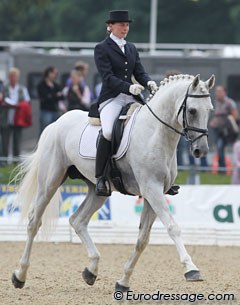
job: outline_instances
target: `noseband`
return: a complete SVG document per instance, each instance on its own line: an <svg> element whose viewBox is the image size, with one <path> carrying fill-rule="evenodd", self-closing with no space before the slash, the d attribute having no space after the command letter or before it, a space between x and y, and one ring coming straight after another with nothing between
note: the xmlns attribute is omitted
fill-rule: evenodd
<svg viewBox="0 0 240 305"><path fill-rule="evenodd" d="M208 129L203 129L194 127L189 125L188 123L186 114L187 110L187 101L188 97L195 98L203 98L210 97L210 94L197 95L189 94L189 89L191 85L191 83L188 88L183 101L179 109L177 116L178 117L182 110L183 112L183 130L182 132L178 131L178 130L162 120L157 116L145 101L143 101L143 102L158 121L159 121L163 124L177 133L183 136L184 136L185 140L192 144L197 140L204 136L208 136ZM189 131L193 131L199 133L200 133L200 135L193 139L189 136Z"/></svg>

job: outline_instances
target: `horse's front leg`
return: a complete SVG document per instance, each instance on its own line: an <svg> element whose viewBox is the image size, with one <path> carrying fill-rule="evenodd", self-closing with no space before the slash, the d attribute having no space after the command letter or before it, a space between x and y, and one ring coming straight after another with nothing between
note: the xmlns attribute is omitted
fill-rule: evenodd
<svg viewBox="0 0 240 305"><path fill-rule="evenodd" d="M179 254L181 263L183 264L186 270L185 276L186 280L191 281L201 281L202 279L199 270L193 262L184 245L181 235L181 231L179 227L170 213L165 197L163 193L163 187L156 183L150 183L144 187L143 194L144 197L147 198L152 208L156 214L162 222L166 228L170 237L174 242L176 246L177 250Z"/></svg>
<svg viewBox="0 0 240 305"><path fill-rule="evenodd" d="M144 201L144 207L141 216L138 239L134 251L127 262L124 269L124 273L122 277L119 281L117 281L115 288L117 291L121 291L125 292L125 291L129 290L129 280L135 266L141 254L146 247L149 241L149 237L151 229L153 223L156 218L156 215L146 199Z"/></svg>

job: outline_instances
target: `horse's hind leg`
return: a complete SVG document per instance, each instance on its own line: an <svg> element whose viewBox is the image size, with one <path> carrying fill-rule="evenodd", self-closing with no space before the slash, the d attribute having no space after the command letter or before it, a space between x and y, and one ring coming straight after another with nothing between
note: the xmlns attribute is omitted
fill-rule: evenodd
<svg viewBox="0 0 240 305"><path fill-rule="evenodd" d="M146 199L144 201L144 207L141 216L138 239L134 251L129 259L125 265L123 277L116 283L115 289L118 291L126 292L125 291L129 290L129 280L135 266L141 254L146 247L149 241L149 239L151 228L153 223L156 218L156 215Z"/></svg>
<svg viewBox="0 0 240 305"><path fill-rule="evenodd" d="M27 229L27 239L24 251L22 256L20 260L20 264L19 269L14 272L12 276L12 282L15 288L23 288L26 280L27 272L29 266L30 256L32 248L33 241L41 225L41 219L45 209L53 196L56 192L65 174L65 170L61 167L57 168L57 165L53 163L54 167L55 168L51 168L51 162L50 165L46 171L46 167L39 168L38 190L35 202L33 202L32 207L33 207L29 215L29 221Z"/></svg>
<svg viewBox="0 0 240 305"><path fill-rule="evenodd" d="M87 250L89 259L90 260L89 265L82 273L84 281L88 284L93 285L96 279L98 272L98 265L100 257L100 253L93 242L87 230L87 226L93 214L105 203L106 197L96 196L94 191L95 187L91 182L88 182L88 194L84 201L79 207L75 213L71 216L69 221L71 225L74 229L76 233L80 238L82 242L85 246Z"/></svg>

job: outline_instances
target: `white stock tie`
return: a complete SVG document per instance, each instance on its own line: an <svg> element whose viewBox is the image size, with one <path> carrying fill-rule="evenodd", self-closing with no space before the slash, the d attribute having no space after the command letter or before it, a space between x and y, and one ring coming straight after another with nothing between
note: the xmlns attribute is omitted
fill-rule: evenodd
<svg viewBox="0 0 240 305"><path fill-rule="evenodd" d="M117 42L117 43L120 48L121 49L123 53L125 53L125 49L124 46L126 45L126 41L124 40L120 41Z"/></svg>

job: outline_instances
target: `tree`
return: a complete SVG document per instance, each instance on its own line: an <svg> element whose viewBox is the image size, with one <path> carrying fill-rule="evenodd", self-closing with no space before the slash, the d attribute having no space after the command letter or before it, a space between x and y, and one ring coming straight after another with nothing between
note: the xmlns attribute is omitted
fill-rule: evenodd
<svg viewBox="0 0 240 305"><path fill-rule="evenodd" d="M159 0L158 37L158 42L199 43L234 43L234 30L230 15L230 11L231 7L226 0L220 0L216 1L206 0L195 1L185 0L172 1L166 0Z"/></svg>
<svg viewBox="0 0 240 305"><path fill-rule="evenodd" d="M106 31L105 21L108 16L108 11L116 9L128 9L132 18L136 21L131 26L131 30L129 34L128 39L135 42L149 42L150 8L150 1L128 0L108 1L110 0L51 0L2 0L0 3L0 35L2 40L69 41L79 41L94 42L104 39ZM240 43L240 5L238 0L220 0L216 1L210 0L158 0L158 36L157 42L174 43Z"/></svg>

